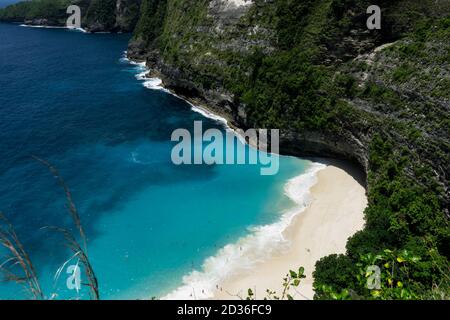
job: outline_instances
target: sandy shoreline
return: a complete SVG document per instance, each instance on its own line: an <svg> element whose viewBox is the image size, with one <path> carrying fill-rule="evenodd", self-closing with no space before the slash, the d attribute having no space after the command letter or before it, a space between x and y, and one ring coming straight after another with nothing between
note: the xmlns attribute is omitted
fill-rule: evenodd
<svg viewBox="0 0 450 320"><path fill-rule="evenodd" d="M354 170L348 166L341 166L329 165L317 173L318 181L310 191L312 198L311 205L303 212L296 216L283 235L292 243L287 251L264 262L258 263L250 273L244 274L228 279L219 285L214 295L214 299L238 299L246 296L247 289L252 287L257 299L264 299L266 288L280 292L282 279L290 269L297 270L302 265L305 269L306 278L294 293L294 299L313 299L314 294L312 286L313 282L312 275L316 261L327 255L335 253L345 253L345 246L348 238L364 226L363 212L367 204L365 189L358 181L359 179L349 173Z"/></svg>

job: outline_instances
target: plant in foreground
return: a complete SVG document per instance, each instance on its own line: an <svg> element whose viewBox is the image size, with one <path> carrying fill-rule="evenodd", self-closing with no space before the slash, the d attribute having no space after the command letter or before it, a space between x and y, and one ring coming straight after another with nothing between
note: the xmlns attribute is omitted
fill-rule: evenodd
<svg viewBox="0 0 450 320"><path fill-rule="evenodd" d="M4 215L0 213L0 245L4 247L8 253L5 260L0 265L0 270L4 275L4 280L18 283L25 286L34 299L45 299L36 271L30 258L19 239L12 224L8 221ZM64 237L65 243L74 255L62 265L56 273L55 279L57 279L61 273L63 268L73 259L78 259L77 265L81 262L88 280L86 283L81 283L89 288L91 298L97 300L100 298L97 279L87 253L87 239L81 223L81 220L69 189L67 185L57 169L48 162L37 157L33 156L35 160L45 165L57 180L59 184L64 191L66 200L66 207L72 218L81 239L82 245L77 239L72 232L67 229L53 226L45 228L61 233Z"/></svg>

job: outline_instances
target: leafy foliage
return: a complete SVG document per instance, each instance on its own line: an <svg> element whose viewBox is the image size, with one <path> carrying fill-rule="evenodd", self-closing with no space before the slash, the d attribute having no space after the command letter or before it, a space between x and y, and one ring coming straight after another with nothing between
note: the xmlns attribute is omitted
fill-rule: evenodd
<svg viewBox="0 0 450 320"><path fill-rule="evenodd" d="M1 10L0 11L0 20L16 21L21 22L25 20L30 20L39 18L58 19L62 18L67 17L66 12L67 7L71 4L69 0L34 0L32 1L26 1L11 5Z"/></svg>
<svg viewBox="0 0 450 320"><path fill-rule="evenodd" d="M446 270L433 270L435 275L439 275L440 282L433 282L431 289L427 288L423 281L417 281L417 277L420 276L424 269L422 257L412 254L409 250L394 251L389 249L386 249L376 254L369 253L361 255L355 265L355 271L349 280L355 285L351 288L347 286L342 287L332 286L325 284L319 285L322 279L316 279L315 287L316 293L316 298L321 299L348 300L346 299L376 299L389 300L393 299L400 300L423 299L448 299L450 280ZM322 268L325 261L320 262ZM440 264L435 259L434 262Z"/></svg>

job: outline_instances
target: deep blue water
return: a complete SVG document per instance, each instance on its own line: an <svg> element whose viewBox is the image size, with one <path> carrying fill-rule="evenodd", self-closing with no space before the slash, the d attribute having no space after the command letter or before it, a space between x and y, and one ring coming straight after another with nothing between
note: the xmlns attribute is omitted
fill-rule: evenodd
<svg viewBox="0 0 450 320"><path fill-rule="evenodd" d="M170 159L172 131L178 128L192 128L194 120L202 120L204 127L222 128L221 124L193 112L186 102L163 92L146 89L135 77L137 67L120 61L130 36L105 34L93 35L58 29L23 28L17 25L0 24L0 210L11 220L34 263L47 296L57 293L57 298L87 298L85 289L78 294L65 288L65 275L55 284L52 278L56 271L72 254L64 247L60 236L42 228L46 226L73 227L72 221L65 208L64 193L46 168L32 159L31 154L46 159L58 168L71 190L88 238L89 256L99 279L101 298L145 298L164 295L180 285L184 275L195 269L200 269L205 258L214 254L218 249L248 233L248 227L275 221L281 212L293 205L283 194L283 187L287 180L303 172L307 163L295 158L282 157L279 175L261 176L259 166L174 166ZM0 298L28 298L22 288L16 284L0 285Z"/></svg>

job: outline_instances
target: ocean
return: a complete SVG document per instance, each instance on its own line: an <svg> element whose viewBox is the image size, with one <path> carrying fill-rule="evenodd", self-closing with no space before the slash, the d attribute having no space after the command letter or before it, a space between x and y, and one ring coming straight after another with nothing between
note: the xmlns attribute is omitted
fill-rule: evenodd
<svg viewBox="0 0 450 320"><path fill-rule="evenodd" d="M45 227L55 226L73 229L73 222L65 207L64 192L47 168L33 159L33 155L51 162L60 172L70 189L88 239L88 253L99 282L101 299L148 299L153 298L208 297L214 282L227 275L251 268L254 262L288 245L281 235L284 228L307 201L307 191L314 179L314 166L311 162L292 157L280 157L280 172L272 176L260 175L260 165L174 165L171 160L171 133L178 128L193 129L194 121L202 121L204 128L227 130L223 122L198 112L188 103L166 92L139 76L143 71L143 66L131 63L123 57L130 35L91 34L61 29L27 28L12 24L0 24L0 210L11 222L35 266L46 297L56 299L89 299L88 289L72 290L66 285L67 271L63 270L60 277L55 280L55 273L73 254L67 249L61 236ZM26 299L30 297L23 287L14 283L0 284L0 299ZM258 152L247 146L240 144L250 152Z"/></svg>

